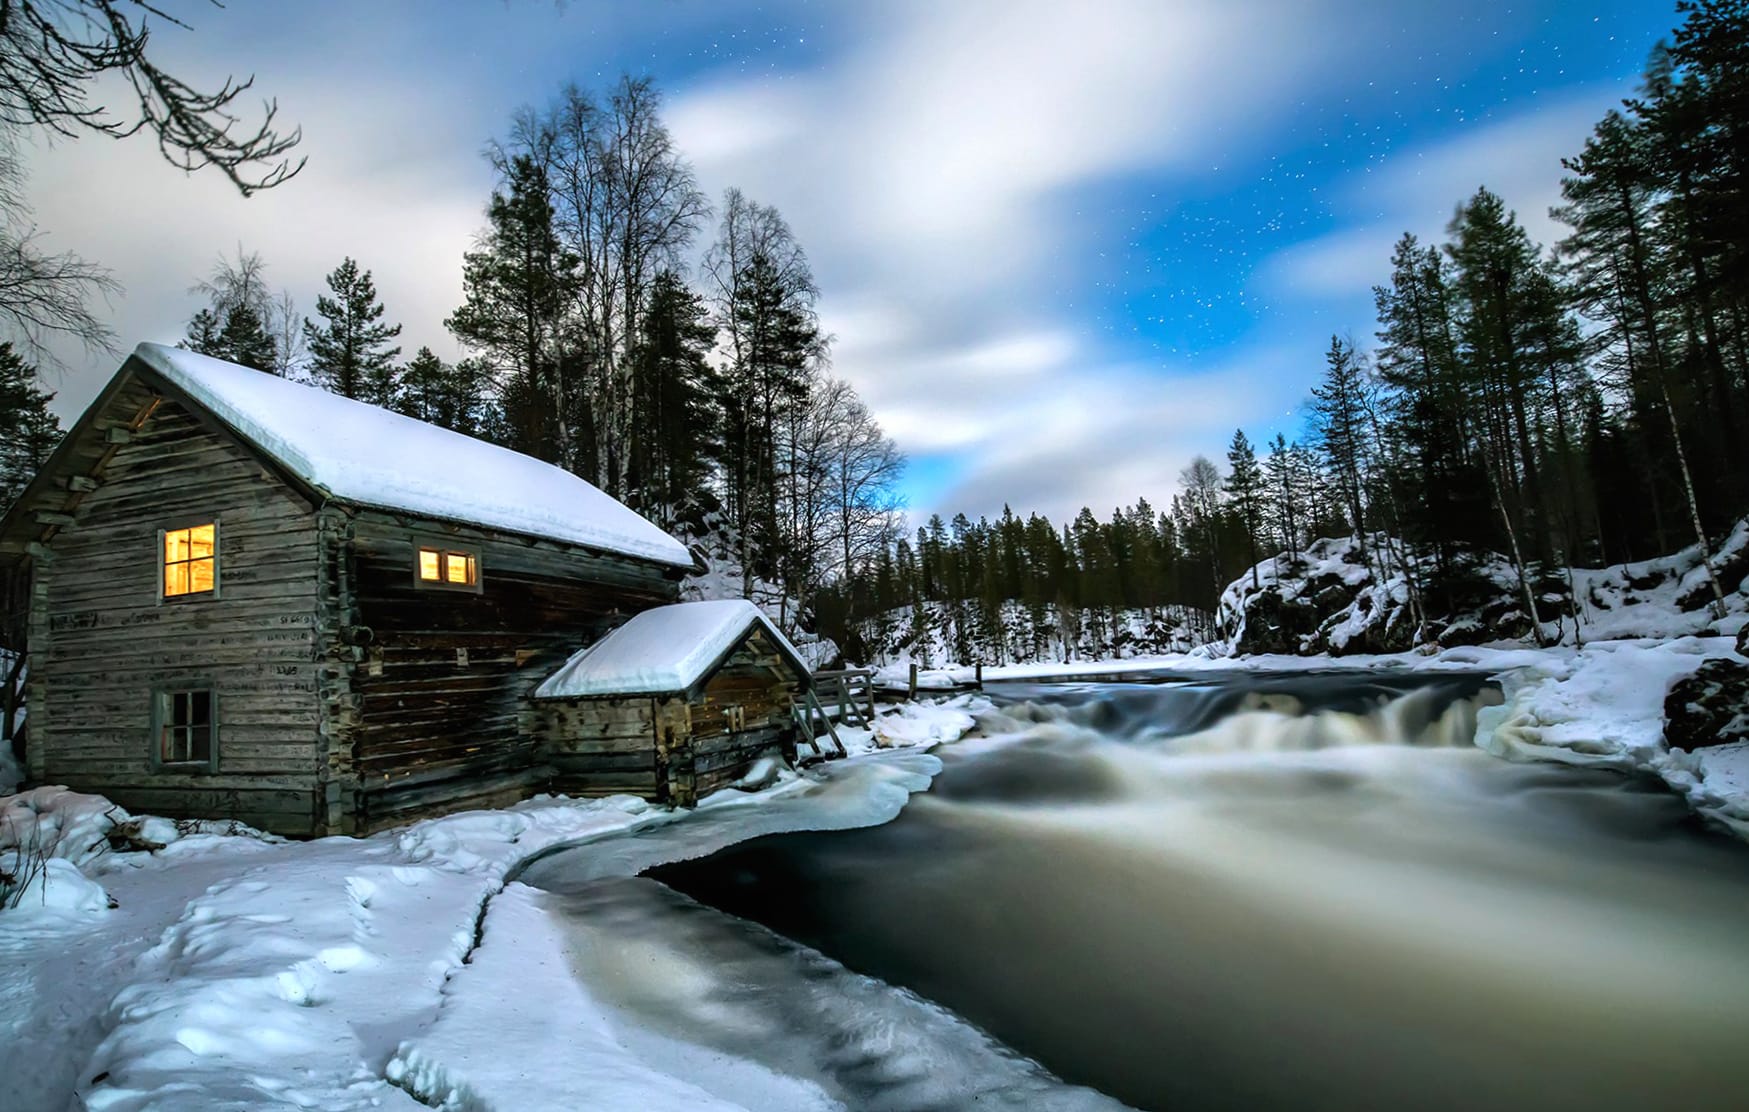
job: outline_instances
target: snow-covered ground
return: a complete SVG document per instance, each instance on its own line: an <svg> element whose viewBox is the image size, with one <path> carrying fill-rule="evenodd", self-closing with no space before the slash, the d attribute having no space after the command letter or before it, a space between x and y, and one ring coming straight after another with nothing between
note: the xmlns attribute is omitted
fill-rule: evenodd
<svg viewBox="0 0 1749 1112"><path fill-rule="evenodd" d="M98 798L43 788L0 804L0 867L16 870L21 842L51 851L0 922L0 1075L8 1079L7 1110L64 1109L73 1093L84 1107L108 1110L257 1107L494 1109L545 1106L685 1108L834 1107L817 1089L754 1064L669 1047L654 1059L620 1036L533 891L513 882L520 867L554 847L585 844L599 876L630 876L662 860L700 856L744 838L791 830L844 828L888 822L940 767L924 750L962 736L991 704L978 693L889 709L869 728L839 730L852 757L798 772L772 764L684 813L623 797L588 802L543 798L504 810L457 815L366 838L293 843L221 826L134 819ZM1339 669L1485 671L1500 678L1505 701L1480 713L1476 744L1505 759L1603 766L1656 774L1717 825L1749 838L1749 744L1670 752L1663 739L1663 701L1671 683L1713 658L1735 655L1730 637L1608 640L1543 650L1504 646L1461 648L1430 655L1226 658L1208 653L1081 665L1029 665L985 670L987 682L1158 670L1178 674ZM707 1059L727 1070L705 1088L688 1072ZM117 851L110 843L163 847Z"/></svg>
<svg viewBox="0 0 1749 1112"><path fill-rule="evenodd" d="M924 750L971 727L972 702L907 706L846 738L856 756L806 771L767 775L764 790L725 788L691 812L666 810L626 796L586 802L543 797L508 809L448 816L367 838L290 842L220 825L135 819L101 798L45 788L0 802L0 869L37 877L0 916L0 1068L7 1112L80 1106L105 1110L248 1108L275 1105L321 1108L530 1108L529 1093L561 1084L558 1074L582 1076L575 1107L721 1107L686 1084L593 1037L587 994L557 965L514 885L501 926L496 903L519 866L556 846L599 844L604 868L647 868L648 828L673 826L685 834L662 842L681 856L702 855L744 838L788 830L845 828L888 822L940 767ZM119 851L111 845L115 838L163 848ZM496 946L475 952L488 917Z"/></svg>

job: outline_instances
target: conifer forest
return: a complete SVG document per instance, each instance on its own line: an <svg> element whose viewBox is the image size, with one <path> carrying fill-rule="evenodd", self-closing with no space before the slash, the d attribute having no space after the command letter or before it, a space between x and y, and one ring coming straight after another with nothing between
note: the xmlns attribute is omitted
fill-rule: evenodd
<svg viewBox="0 0 1749 1112"><path fill-rule="evenodd" d="M835 639L854 656L940 614L999 616L1006 604L1049 609L1057 623L1093 612L1167 614L1195 635L1217 636L1220 590L1262 560L1296 556L1315 537L1352 535L1381 570L1410 575L1418 608L1437 613L1484 560L1508 560L1533 608L1532 585L1561 567L1610 565L1711 542L1749 509L1749 268L1744 181L1749 169L1749 6L1727 0L1682 0L1673 31L1648 59L1640 92L1607 114L1563 161L1559 239L1541 244L1487 184L1460 198L1437 242L1405 234L1378 267L1375 320L1335 321L1327 348L1303 353L1317 375L1297 437L1233 435L1224 453L1185 466L1177 490L1053 522L1026 508L1023 490L1000 517L910 519L898 491L906 460L853 387L832 373L833 340L804 249L779 211L735 189L706 197L664 121L663 95L652 79L625 77L600 87L565 86L547 105L517 112L485 150L498 182L463 267L465 297L443 323L466 357L446 362L425 338L406 335L376 291L367 251L337 260L308 313L274 285L272 262L241 247L189 281L206 304L187 322L184 346L502 443L571 470L676 532L731 549L746 584L767 583L798 608L786 618ZM14 496L51 449L58 429L29 347L0 349L0 492Z"/></svg>

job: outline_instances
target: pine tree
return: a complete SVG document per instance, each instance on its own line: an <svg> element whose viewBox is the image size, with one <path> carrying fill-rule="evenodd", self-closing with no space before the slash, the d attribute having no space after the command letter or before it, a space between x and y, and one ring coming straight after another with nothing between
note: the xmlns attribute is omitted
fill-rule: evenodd
<svg viewBox="0 0 1749 1112"><path fill-rule="evenodd" d="M277 346L264 321L253 306L244 301L229 307L217 339L220 357L234 363L268 373L275 373L277 365Z"/></svg>
<svg viewBox="0 0 1749 1112"><path fill-rule="evenodd" d="M464 303L444 323L463 345L483 354L502 374L499 390L505 432L510 446L575 470L591 457L592 445L578 444L573 432L586 417L583 400L573 388L574 368L562 356L557 342L564 311L578 284L578 257L563 248L556 236L547 173L534 159L524 156L513 159L507 170L507 190L494 193L488 211L489 227L475 251L463 255Z"/></svg>
<svg viewBox="0 0 1749 1112"><path fill-rule="evenodd" d="M1326 357L1326 370L1321 383L1313 388L1313 415L1320 445L1339 492L1350 529L1364 556L1366 550L1365 475L1367 467L1367 436L1364 393L1365 385L1360 363L1351 344L1334 335Z"/></svg>
<svg viewBox="0 0 1749 1112"><path fill-rule="evenodd" d="M652 284L650 299L642 318L642 334L634 355L637 413L635 424L642 434L632 438L630 476L633 503L669 517L684 502L698 500L708 489L708 479L722 452L721 382L709 358L717 334L703 300L672 271L664 270Z"/></svg>
<svg viewBox="0 0 1749 1112"><path fill-rule="evenodd" d="M0 342L0 512L13 503L29 484L61 440L62 430L58 420L47 407L55 395L42 389L37 369L19 356L10 343Z"/></svg>
<svg viewBox="0 0 1749 1112"><path fill-rule="evenodd" d="M197 311L188 324L185 337L177 346L197 353L217 358L226 358L220 339L221 323L219 317L210 309L204 308Z"/></svg>
<svg viewBox="0 0 1749 1112"><path fill-rule="evenodd" d="M1262 528L1265 480L1251 443L1242 430L1236 430L1228 450L1229 473L1226 482L1229 502L1241 525L1251 568L1254 589L1260 589L1258 541Z"/></svg>
<svg viewBox="0 0 1749 1112"><path fill-rule="evenodd" d="M402 350L388 343L401 332L401 324L383 324L384 308L378 299L371 271L362 271L350 256L325 278L333 296L319 295L315 308L325 322L320 325L306 318L303 325L309 355L311 379L324 388L344 396L389 408L395 402L397 370L394 361Z"/></svg>

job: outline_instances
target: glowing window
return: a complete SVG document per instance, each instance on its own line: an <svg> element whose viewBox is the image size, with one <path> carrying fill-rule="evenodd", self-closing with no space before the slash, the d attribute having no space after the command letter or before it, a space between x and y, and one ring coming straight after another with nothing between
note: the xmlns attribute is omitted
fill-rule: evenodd
<svg viewBox="0 0 1749 1112"><path fill-rule="evenodd" d="M208 524L164 532L163 595L167 598L215 591L216 584L216 524Z"/></svg>
<svg viewBox="0 0 1749 1112"><path fill-rule="evenodd" d="M417 579L423 585L469 589L478 586L478 556L469 551L421 547L418 552Z"/></svg>
<svg viewBox="0 0 1749 1112"><path fill-rule="evenodd" d="M157 710L158 724L158 763L162 765L214 765L216 750L216 722L214 693L210 690L161 692Z"/></svg>

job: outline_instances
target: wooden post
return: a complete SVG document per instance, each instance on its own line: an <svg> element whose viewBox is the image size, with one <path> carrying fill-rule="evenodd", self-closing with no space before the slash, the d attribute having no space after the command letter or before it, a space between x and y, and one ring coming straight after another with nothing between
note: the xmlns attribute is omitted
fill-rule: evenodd
<svg viewBox="0 0 1749 1112"><path fill-rule="evenodd" d="M918 688L918 666L914 661L910 664L909 671L908 698L912 700L916 699Z"/></svg>
<svg viewBox="0 0 1749 1112"><path fill-rule="evenodd" d="M867 714L868 722L872 727L875 717L875 700L873 680L872 674L863 677L865 695L867 700Z"/></svg>
<svg viewBox="0 0 1749 1112"><path fill-rule="evenodd" d="M984 686L983 681L983 664L979 662L975 664L975 686L977 690L982 691Z"/></svg>

